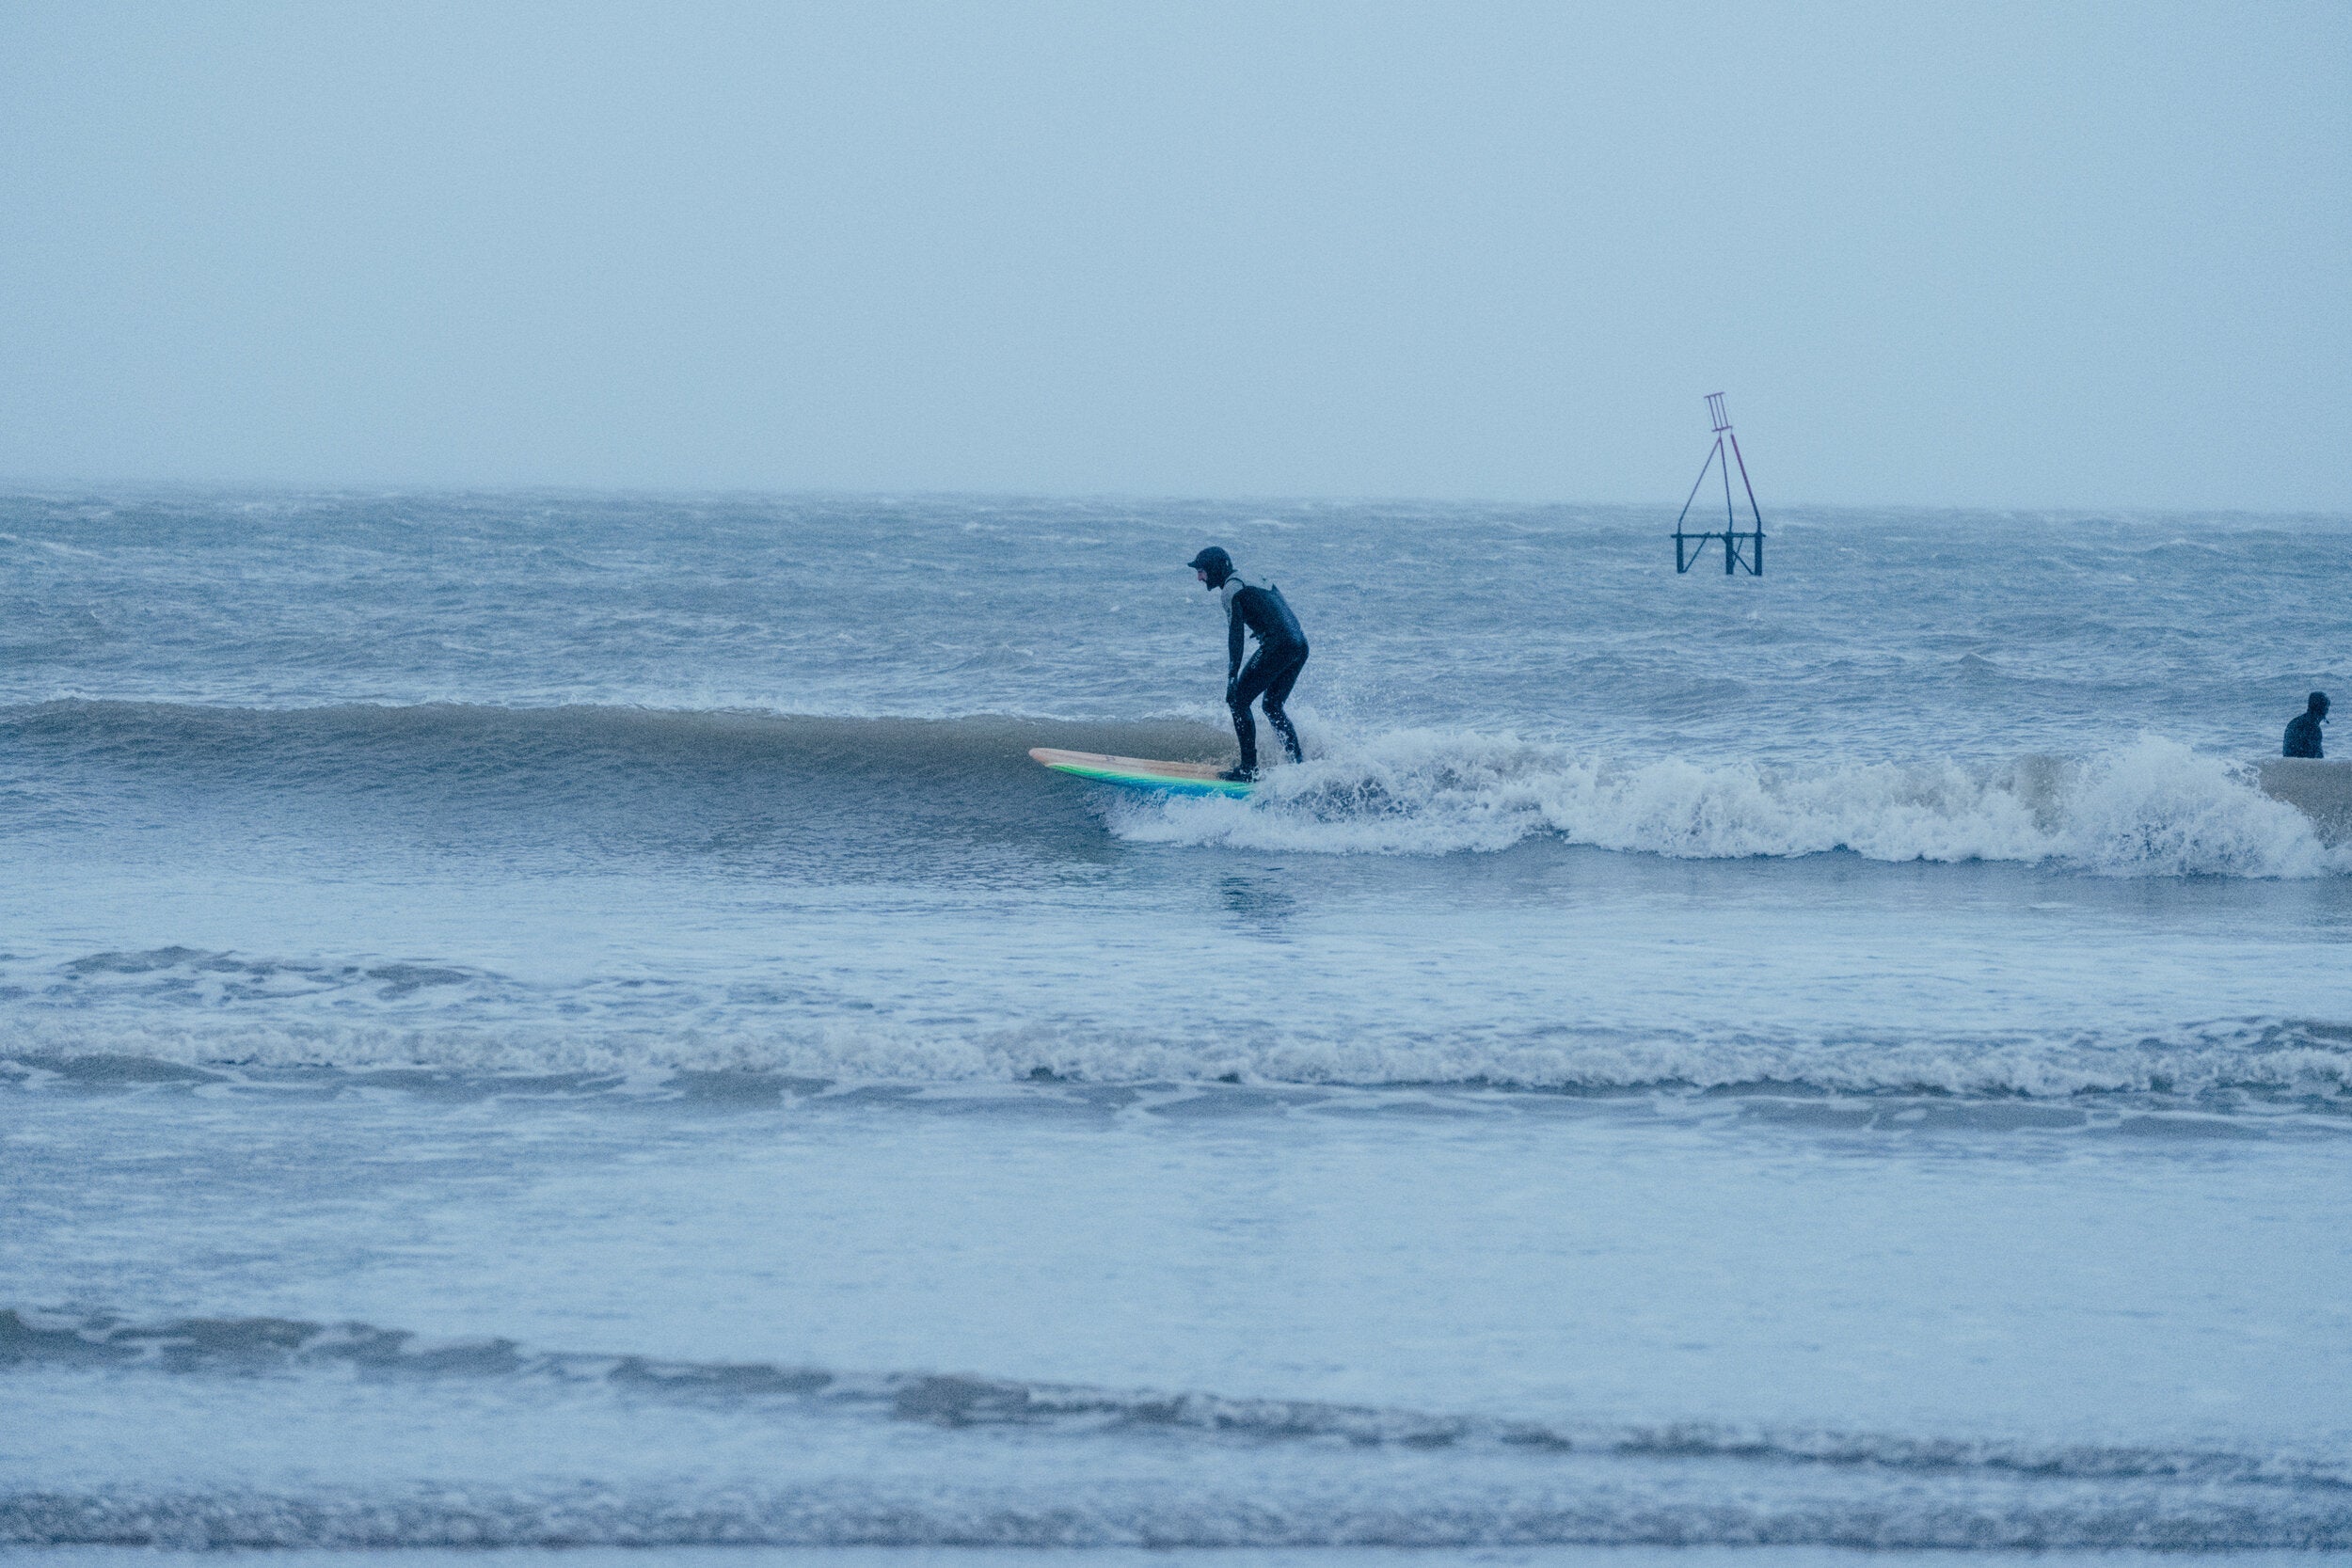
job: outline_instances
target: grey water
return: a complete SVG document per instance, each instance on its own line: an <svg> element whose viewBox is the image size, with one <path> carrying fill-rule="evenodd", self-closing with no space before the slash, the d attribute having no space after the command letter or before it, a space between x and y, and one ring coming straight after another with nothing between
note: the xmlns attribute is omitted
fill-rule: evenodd
<svg viewBox="0 0 2352 1568"><path fill-rule="evenodd" d="M2352 1546L2351 848L2335 764L2264 768L2305 691L2340 683L2342 620L2313 585L2352 565L2351 519L1826 511L1775 517L1769 576L1677 575L1655 508L144 491L0 498L0 1544L423 1550L500 1546L1641 1546L2238 1550ZM1213 541L1296 605L1316 650L1293 703L1311 753L1245 801L1126 796L1037 768L1030 745L1221 759L1223 625L1182 562Z"/></svg>

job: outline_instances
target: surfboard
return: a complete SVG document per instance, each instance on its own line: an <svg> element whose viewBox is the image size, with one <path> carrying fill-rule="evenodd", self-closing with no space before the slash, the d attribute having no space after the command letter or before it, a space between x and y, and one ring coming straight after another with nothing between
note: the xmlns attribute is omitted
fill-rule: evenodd
<svg viewBox="0 0 2352 1568"><path fill-rule="evenodd" d="M2265 794L2296 807L2312 821L2322 843L2333 847L2352 840L2352 761L2269 757L2256 764L2256 778Z"/></svg>
<svg viewBox="0 0 2352 1568"><path fill-rule="evenodd" d="M1188 795L1247 796L1252 787L1250 783L1222 780L1215 765L1133 758L1042 747L1031 749L1029 755L1048 768L1073 776L1136 789Z"/></svg>

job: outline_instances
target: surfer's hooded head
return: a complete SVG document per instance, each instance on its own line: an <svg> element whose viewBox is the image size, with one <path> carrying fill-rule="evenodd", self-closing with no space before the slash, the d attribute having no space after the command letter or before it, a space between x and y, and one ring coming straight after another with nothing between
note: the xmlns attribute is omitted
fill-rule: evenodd
<svg viewBox="0 0 2352 1568"><path fill-rule="evenodd" d="M1210 590L1219 589L1234 573L1233 563L1226 549L1213 546L1201 549L1187 564L1203 576Z"/></svg>

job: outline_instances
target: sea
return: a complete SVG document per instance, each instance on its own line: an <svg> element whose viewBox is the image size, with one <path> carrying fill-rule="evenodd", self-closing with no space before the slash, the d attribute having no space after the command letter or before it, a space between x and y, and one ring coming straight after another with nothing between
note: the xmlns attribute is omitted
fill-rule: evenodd
<svg viewBox="0 0 2352 1568"><path fill-rule="evenodd" d="M2352 517L1798 508L1769 513L1765 573L1675 572L1672 507L873 497L24 489L0 497L0 1548L40 1563L270 1547L276 1562L671 1564L1164 1564L1210 1547L1218 1565L1486 1562L1734 1565L2346 1550L2352 1536L2352 802L2334 763L2279 763L2280 733L2311 689L2345 687ZM1132 794L1040 768L1030 746L1223 762L1224 621L1184 562L1213 543L1296 608L1314 650L1292 704L1310 753L1241 800Z"/></svg>

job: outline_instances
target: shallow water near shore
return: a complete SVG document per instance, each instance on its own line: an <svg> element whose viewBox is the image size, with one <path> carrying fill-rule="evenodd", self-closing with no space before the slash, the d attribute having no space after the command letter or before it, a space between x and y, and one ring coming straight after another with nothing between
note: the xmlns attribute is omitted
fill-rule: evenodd
<svg viewBox="0 0 2352 1568"><path fill-rule="evenodd" d="M1 1544L80 1562L126 1545L379 1551L624 1545L665 1554L887 1546L976 1562L1042 1547L1227 1549L1219 1562L1447 1547L1496 1561L1819 1561L1837 1552L2339 1549L2352 1544L2352 878L2335 765L2265 766L2340 633L2303 585L2352 559L2345 520L1827 513L1777 520L1772 578L1675 578L1663 515L1623 509L471 497L15 496L0 504L0 1082ZM1211 539L1284 587L1316 647L1295 703L1311 754L1245 802L1130 797L1036 768L1028 745L1218 759L1222 626L1180 563Z"/></svg>

